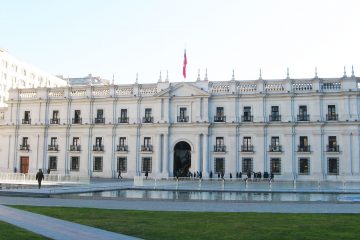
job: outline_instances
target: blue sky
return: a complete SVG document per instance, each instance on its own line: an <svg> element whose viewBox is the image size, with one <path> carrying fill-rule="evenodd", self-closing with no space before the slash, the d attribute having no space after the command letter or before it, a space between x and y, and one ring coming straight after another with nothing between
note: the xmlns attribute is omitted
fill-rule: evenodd
<svg viewBox="0 0 360 240"><path fill-rule="evenodd" d="M14 56L50 73L73 77L85 76L89 73L111 79L114 73L116 83L134 83L137 71L140 83L157 82L161 70L164 78L168 69L170 82L183 81L182 72L183 52L186 47L188 59L187 82L196 80L199 68L202 79L207 67L209 80L216 81L230 80L234 68L236 80L258 79L260 67L265 79L286 78L286 68L290 67L290 76L294 78L313 77L316 66L320 77L337 77L343 75L343 66L346 65L348 75L351 75L351 64L355 69L355 74L360 73L360 1L354 0L254 0L250 1L234 0L175 0L171 1L159 0L85 0L61 0L27 0L0 0L0 47L6 49Z"/></svg>

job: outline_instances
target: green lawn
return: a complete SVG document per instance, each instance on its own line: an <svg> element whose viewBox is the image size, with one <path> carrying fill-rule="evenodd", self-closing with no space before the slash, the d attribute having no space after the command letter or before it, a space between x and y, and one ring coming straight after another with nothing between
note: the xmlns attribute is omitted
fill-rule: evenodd
<svg viewBox="0 0 360 240"><path fill-rule="evenodd" d="M18 208L71 221L112 231L148 239L214 239L218 240L227 239L302 239L360 239L360 214L287 214L265 213L234 213L194 212L173 212L139 211L114 210L79 208L47 207L15 206Z"/></svg>
<svg viewBox="0 0 360 240"><path fill-rule="evenodd" d="M0 221L0 239L13 240L25 239L28 240L40 240L49 239L47 238L36 234L13 225L9 224L5 222Z"/></svg>

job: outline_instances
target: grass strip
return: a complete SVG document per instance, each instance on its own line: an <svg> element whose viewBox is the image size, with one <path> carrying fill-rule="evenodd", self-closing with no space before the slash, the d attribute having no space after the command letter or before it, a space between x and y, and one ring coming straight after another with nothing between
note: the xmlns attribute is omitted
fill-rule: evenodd
<svg viewBox="0 0 360 240"><path fill-rule="evenodd" d="M360 233L360 214L303 214L259 213L230 213L208 212L185 212L118 210L83 208L49 207L21 206L13 206L20 209L99 228L114 232L140 237L146 239L180 239L184 240L203 239L211 240L226 239L244 239L248 240L255 239L299 239L303 240L310 239L359 239Z"/></svg>

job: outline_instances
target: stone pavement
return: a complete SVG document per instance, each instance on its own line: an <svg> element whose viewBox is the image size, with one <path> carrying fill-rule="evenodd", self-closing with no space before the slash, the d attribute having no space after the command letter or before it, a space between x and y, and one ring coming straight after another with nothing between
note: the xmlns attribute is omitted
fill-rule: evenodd
<svg viewBox="0 0 360 240"><path fill-rule="evenodd" d="M115 233L79 224L61 220L54 218L45 216L0 205L0 220L1 220L36 233L52 239L67 240L96 240L103 239L101 240L130 239L139 239L129 236Z"/></svg>

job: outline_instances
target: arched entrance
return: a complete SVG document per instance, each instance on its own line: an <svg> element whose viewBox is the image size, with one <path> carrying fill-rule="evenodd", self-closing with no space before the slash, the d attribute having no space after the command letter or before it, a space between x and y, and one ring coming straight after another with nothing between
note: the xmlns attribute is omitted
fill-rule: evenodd
<svg viewBox="0 0 360 240"><path fill-rule="evenodd" d="M185 177L189 176L189 169L191 166L191 148L189 144L186 142L182 141L177 143L174 147L174 170L173 172L175 177Z"/></svg>

